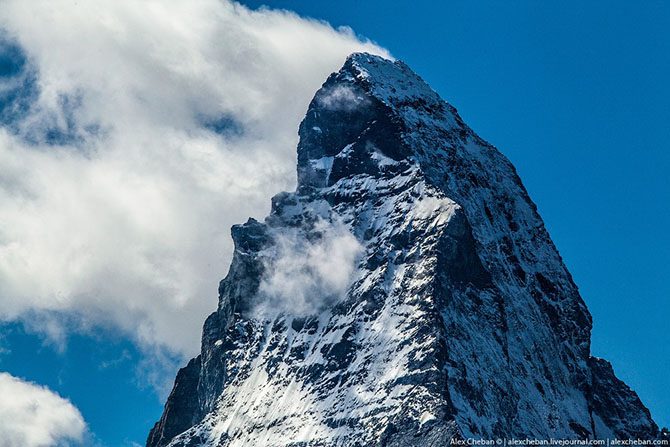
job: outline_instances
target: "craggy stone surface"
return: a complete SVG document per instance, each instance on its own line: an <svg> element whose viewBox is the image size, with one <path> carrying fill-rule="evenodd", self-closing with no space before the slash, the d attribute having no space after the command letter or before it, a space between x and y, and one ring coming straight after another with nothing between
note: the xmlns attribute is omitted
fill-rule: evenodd
<svg viewBox="0 0 670 447"><path fill-rule="evenodd" d="M149 436L147 446L443 446L452 438L650 438L663 436L636 394L616 378L608 362L590 356L591 317L511 162L464 124L453 107L444 101L404 64L365 54L354 54L317 92L300 127L297 192L277 194L265 223L251 220L232 229L236 249L228 275L220 284L218 310L205 321L201 354L180 371L162 417ZM361 244L346 293L323 300L307 314L294 314L289 307L269 316L255 311L269 293L261 285L281 265L273 260L287 233L299 243L318 244L328 237L328 225L343 227Z"/></svg>

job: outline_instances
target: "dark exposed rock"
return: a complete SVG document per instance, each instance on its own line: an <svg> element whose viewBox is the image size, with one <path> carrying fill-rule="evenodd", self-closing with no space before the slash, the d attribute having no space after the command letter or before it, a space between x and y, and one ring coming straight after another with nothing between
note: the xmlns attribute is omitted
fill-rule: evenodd
<svg viewBox="0 0 670 447"><path fill-rule="evenodd" d="M659 429L652 420L649 411L642 403L636 393L615 376L613 369L610 363L603 359L592 357L587 361L592 373L590 404L595 428L595 436L607 437L611 435L608 430L612 431L615 437L622 439L652 439L659 435Z"/></svg>
<svg viewBox="0 0 670 447"><path fill-rule="evenodd" d="M198 400L194 398L197 394L197 390L201 368L200 355L190 361L186 367L180 369L175 380L175 384L169 396L165 406L164 412L161 418L152 429L147 442L148 445L165 445L173 438L177 435L185 431L199 421L201 411Z"/></svg>

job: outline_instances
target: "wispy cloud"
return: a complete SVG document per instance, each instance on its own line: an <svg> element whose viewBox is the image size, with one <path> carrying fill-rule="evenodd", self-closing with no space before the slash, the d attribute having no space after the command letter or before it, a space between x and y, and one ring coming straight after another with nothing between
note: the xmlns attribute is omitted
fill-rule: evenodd
<svg viewBox="0 0 670 447"><path fill-rule="evenodd" d="M349 52L362 50L384 54L384 50L355 36L349 29L339 29L283 11L253 11L229 1L211 0L136 2L130 0L73 2L65 0L37 0L28 8L22 0L6 0L0 10L4 53L11 51L10 68L0 74L0 103L4 111L0 133L0 319L7 321L42 314L68 317L51 319L50 334L58 338L67 332L105 325L118 328L150 351L161 345L186 356L196 352L203 317L216 306L216 284L226 271L232 249L228 231L232 224L266 214L271 194L294 187L296 129L313 93L330 72L337 69ZM55 323L69 321L59 330Z"/></svg>
<svg viewBox="0 0 670 447"><path fill-rule="evenodd" d="M331 110L344 110L351 111L368 103L368 99L361 94L357 94L352 88L339 84L319 96L319 101L323 107L325 107Z"/></svg>
<svg viewBox="0 0 670 447"><path fill-rule="evenodd" d="M266 258L265 273L259 288L258 303L255 309L256 318L272 319L282 312L294 316L304 316L316 314L324 308L344 298L352 281L352 276L363 247L344 224L338 222L332 223L321 219L307 235L302 229L288 228L274 231L273 238L274 242Z"/></svg>

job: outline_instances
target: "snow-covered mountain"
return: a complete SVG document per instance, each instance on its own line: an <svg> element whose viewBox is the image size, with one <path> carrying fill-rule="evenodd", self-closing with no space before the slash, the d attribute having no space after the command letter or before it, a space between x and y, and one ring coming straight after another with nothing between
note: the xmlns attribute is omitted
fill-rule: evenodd
<svg viewBox="0 0 670 447"><path fill-rule="evenodd" d="M656 438L660 432L636 393L615 377L609 362L590 356L591 317L512 164L500 152L477 136L448 104L404 64L365 54L354 54L317 92L299 129L297 192L274 196L270 215L262 223L252 219L231 229L236 249L228 276L220 283L218 309L205 321L201 354L180 370L161 418L149 435L148 446L443 446L452 438Z"/></svg>

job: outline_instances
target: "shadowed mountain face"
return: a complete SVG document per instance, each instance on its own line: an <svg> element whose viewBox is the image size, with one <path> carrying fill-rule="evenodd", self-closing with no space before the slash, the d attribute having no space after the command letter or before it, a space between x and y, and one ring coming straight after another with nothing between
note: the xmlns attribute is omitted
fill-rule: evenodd
<svg viewBox="0 0 670 447"><path fill-rule="evenodd" d="M161 418L149 435L148 446L443 446L452 438L482 437L565 438L656 438L660 432L636 394L614 376L610 363L590 356L591 317L511 162L464 124L457 113L404 64L365 54L354 54L317 92L299 129L297 192L274 196L271 213L263 223L253 220L232 229L236 251L227 277L220 283L218 309L205 321L201 354L180 371Z"/></svg>

